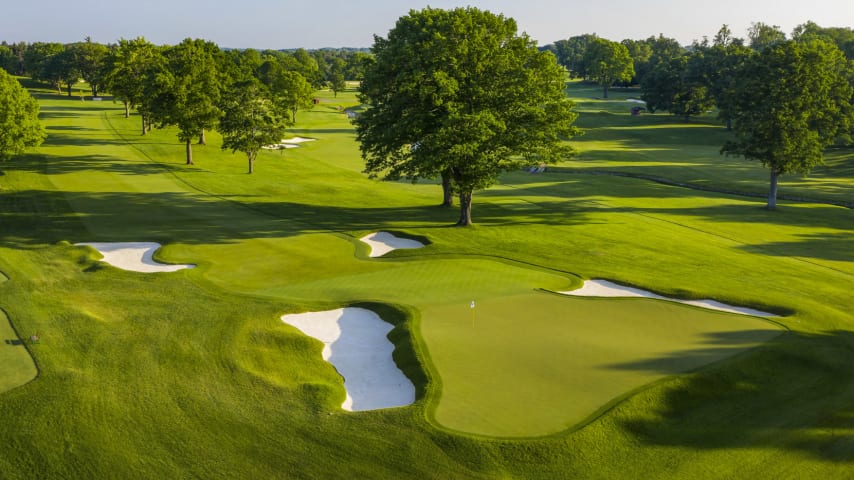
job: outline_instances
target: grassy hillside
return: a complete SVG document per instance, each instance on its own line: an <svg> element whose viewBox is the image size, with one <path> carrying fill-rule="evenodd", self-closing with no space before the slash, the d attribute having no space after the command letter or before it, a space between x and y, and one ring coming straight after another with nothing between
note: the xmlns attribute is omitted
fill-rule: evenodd
<svg viewBox="0 0 854 480"><path fill-rule="evenodd" d="M851 289L854 284L854 216L849 209L822 203L781 202L778 212L766 212L760 199L676 187L643 179L592 174L603 171L637 173L717 188L764 192L765 174L757 164L714 156L722 128L702 120L686 125L665 115L630 117L625 102L595 100L580 87L579 122L588 132L576 141L580 158L536 175L520 172L504 175L500 185L475 195L473 228L453 228L456 212L437 207L442 193L437 185L374 181L364 178L353 131L341 109L356 104L354 92L319 94L325 101L298 116L294 134L318 139L297 149L261 153L253 175L246 174L245 157L220 151L218 134L209 132L207 146L194 146L196 166L183 166L183 147L170 129L139 136L137 116L124 120L121 106L38 93L50 137L41 149L2 165L0 197L0 268L10 280L0 285L0 304L19 333L39 332L42 342L30 349L40 372L36 380L0 394L0 468L8 478L260 478L727 478L844 478L854 457L854 400ZM350 414L337 408L345 396L340 376L320 358L320 344L279 321L280 314L368 304L394 325L397 362L415 382L419 398L411 407ZM710 298L778 313L786 332L769 340L757 320L703 312L690 322L678 317L698 310L649 300L607 301L627 307L578 315L594 300L559 298L535 289L564 290L580 285L580 278L605 278L681 298ZM517 439L461 433L491 408L478 400L486 386L453 402L469 366L484 384L498 385L497 408L547 384L561 388L535 397L531 417L547 412L544 436ZM166 274L138 274L106 266L74 243L90 241L158 241L167 246L157 253L160 261L199 264L199 268ZM851 151L836 151L832 176L781 185L781 192L800 189L815 199L851 199ZM426 249L396 251L381 259L368 259L359 236L382 228L429 240ZM591 338L628 356L605 355L573 377L573 350L558 349ZM600 390L616 382L593 415L575 415L572 389ZM512 432L523 435L532 422L519 420L521 412L509 418ZM471 299L484 300L472 320L468 306ZM734 323L732 329L713 325L715 319ZM588 379L574 384L553 379Z"/></svg>

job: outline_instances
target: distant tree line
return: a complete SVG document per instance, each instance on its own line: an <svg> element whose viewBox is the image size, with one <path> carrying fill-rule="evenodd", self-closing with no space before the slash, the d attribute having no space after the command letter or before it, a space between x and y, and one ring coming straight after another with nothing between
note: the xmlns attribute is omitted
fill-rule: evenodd
<svg viewBox="0 0 854 480"><path fill-rule="evenodd" d="M177 45L157 46L143 38L123 39L107 46L87 40L68 44L43 42L0 44L0 67L13 75L26 76L49 85L59 93L71 96L73 86L81 80L88 82L93 98L106 91L124 104L126 118L134 108L140 115L143 136L154 127L177 126L179 140L186 144L186 164L193 164L192 145L197 138L199 144L206 144L205 131L219 127L224 135L224 147L247 153L251 174L255 156L262 145L279 142L286 126L294 124L298 110L312 109L314 91L324 86L336 93L344 89L348 80L360 80L371 56L363 51L349 49L308 51L304 49L288 51L226 50L209 41L189 38ZM240 116L245 112L252 112L252 117Z"/></svg>
<svg viewBox="0 0 854 480"><path fill-rule="evenodd" d="M723 146L721 153L758 161L770 170L768 208L775 209L778 177L786 173L806 174L815 166L821 164L823 150L833 144L851 144L854 125L854 31L850 28L822 28L811 21L797 26L789 37L778 27L759 22L751 24L747 40L734 37L727 25L723 25L710 42L707 37L684 48L675 40L661 35L643 40L610 41L591 34L575 36L544 47L552 52L572 77L594 81L603 86L603 97L607 98L608 88L614 85L639 85L642 99L650 112L667 111L688 121L691 117L716 109L719 117L733 133L733 138Z"/></svg>

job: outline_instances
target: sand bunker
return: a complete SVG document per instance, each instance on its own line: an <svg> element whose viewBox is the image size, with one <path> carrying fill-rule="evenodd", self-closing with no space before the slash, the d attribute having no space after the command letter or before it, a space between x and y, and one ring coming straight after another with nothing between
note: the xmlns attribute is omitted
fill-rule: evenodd
<svg viewBox="0 0 854 480"><path fill-rule="evenodd" d="M103 255L103 261L121 269L138 272L148 273L161 272L170 272L195 267L195 265L163 264L153 260L153 253L162 246L158 243L152 242L124 242L122 243L78 243L77 246L90 246Z"/></svg>
<svg viewBox="0 0 854 480"><path fill-rule="evenodd" d="M425 247L423 243L410 239L400 238L386 232L375 232L359 239L363 242L369 245L371 249L370 257L379 257L387 253L396 249L412 249Z"/></svg>
<svg viewBox="0 0 854 480"><path fill-rule="evenodd" d="M638 99L628 99L625 101L635 103L646 104L646 102L642 100Z"/></svg>
<svg viewBox="0 0 854 480"><path fill-rule="evenodd" d="M777 317L777 315L748 308L732 306L712 300L690 300L676 299L655 294L651 292L635 288L624 286L603 280L589 280L584 282L583 286L577 290L560 292L559 293L576 296L601 297L638 297L659 299L691 305L709 309L754 316L763 317Z"/></svg>
<svg viewBox="0 0 854 480"><path fill-rule="evenodd" d="M344 379L346 397L341 408L350 411L363 411L409 405L415 401L414 386L393 361L392 354L394 347L386 337L393 327L372 311L360 308L345 308L330 311L283 315L282 320L324 343L322 358L334 366Z"/></svg>
<svg viewBox="0 0 854 480"><path fill-rule="evenodd" d="M294 138L282 140L280 143L272 145L265 146L261 148L270 150L274 150L294 148L298 148L301 143L307 142L316 141L316 139L310 138L298 137L294 137Z"/></svg>

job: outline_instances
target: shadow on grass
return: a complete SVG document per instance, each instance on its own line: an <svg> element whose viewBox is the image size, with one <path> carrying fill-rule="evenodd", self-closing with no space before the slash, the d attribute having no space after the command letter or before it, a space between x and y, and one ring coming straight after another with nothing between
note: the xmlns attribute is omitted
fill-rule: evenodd
<svg viewBox="0 0 854 480"><path fill-rule="evenodd" d="M404 219L420 228L450 228L458 217L457 211L437 206L388 207L315 205L296 202L269 202L266 196L237 195L222 197L182 192L139 193L113 192L60 192L41 190L29 190L17 192L0 192L0 213L4 226L0 240L30 244L72 239L82 242L91 238L90 229L115 231L115 237L102 241L176 241L193 244L225 243L240 239L282 237L311 233L325 233L388 228L394 222ZM525 212L515 214L507 209L485 204L478 216L481 225L559 224L566 225L585 222L583 210L555 209L533 216Z"/></svg>
<svg viewBox="0 0 854 480"><path fill-rule="evenodd" d="M772 242L756 245L746 245L739 248L748 252L768 254L785 257L791 256L800 257L818 258L826 260L854 262L854 232L841 232L840 233L808 234L797 235L800 240L791 242Z"/></svg>
<svg viewBox="0 0 854 480"><path fill-rule="evenodd" d="M14 170L32 173L55 174L66 174L83 172L87 170L118 173L129 175L148 175L180 170L179 166L168 164L133 162L126 161L113 156L105 155L56 156L35 154L28 154L15 158L14 163Z"/></svg>
<svg viewBox="0 0 854 480"><path fill-rule="evenodd" d="M663 446L690 447L699 450L767 447L804 453L824 461L847 462L854 460L854 378L851 373L854 362L854 331L833 331L822 334L789 332L738 358L726 368L697 373L647 393L658 396L641 411L620 413L620 423L642 443ZM621 368L647 368L658 364L653 360ZM673 359L661 359L667 365Z"/></svg>
<svg viewBox="0 0 854 480"><path fill-rule="evenodd" d="M769 330L747 330L727 332L715 332L705 334L703 344L709 346L690 350L673 352L661 357L651 358L627 363L607 365L606 368L614 370L625 370L649 372L666 375L672 375L692 370L735 355L754 345L760 345L780 335L783 331Z"/></svg>

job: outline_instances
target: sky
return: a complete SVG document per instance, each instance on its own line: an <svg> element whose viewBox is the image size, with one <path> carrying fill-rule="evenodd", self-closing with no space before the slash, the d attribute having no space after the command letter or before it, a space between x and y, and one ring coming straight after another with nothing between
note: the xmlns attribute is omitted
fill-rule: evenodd
<svg viewBox="0 0 854 480"><path fill-rule="evenodd" d="M188 37L210 40L222 47L268 49L342 47L371 47L374 34L385 37L400 16L425 7L448 8L471 6L501 14L516 20L518 28L542 45L588 32L610 40L641 39L662 34L687 45L706 36L711 39L723 24L727 24L735 36L745 38L751 21L780 26L788 35L799 24L810 20L823 27L854 27L854 0L586 0L525 0L463 1L443 0L421 1L393 0L137 0L4 0L0 13L0 39L12 42L52 41L66 43L81 41L87 37L98 43L112 43L121 38L144 37L155 44L175 44Z"/></svg>

